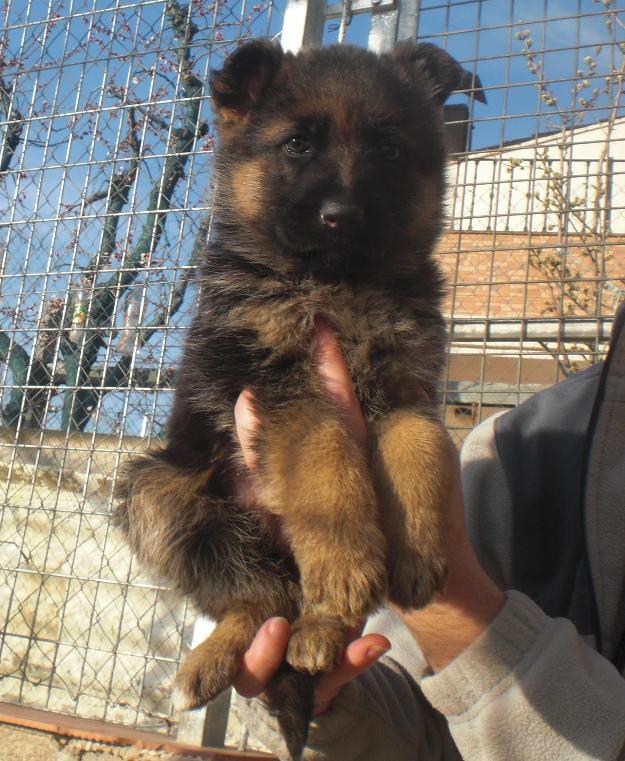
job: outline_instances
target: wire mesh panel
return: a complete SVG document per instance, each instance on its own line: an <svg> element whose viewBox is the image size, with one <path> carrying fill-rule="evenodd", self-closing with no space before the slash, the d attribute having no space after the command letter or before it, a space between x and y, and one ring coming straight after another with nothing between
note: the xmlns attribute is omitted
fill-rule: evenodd
<svg viewBox="0 0 625 761"><path fill-rule="evenodd" d="M609 0L419 0L410 6L416 14L416 38L442 46L478 77L478 90L453 94L446 106L447 131L452 155L449 172L448 231L438 248L449 286L446 310L453 331L445 393L447 423L460 441L471 427L486 415L515 404L537 390L604 356L612 315L623 296L625 267L622 237L625 230L625 112L623 108L623 79L625 72L625 10L622 3ZM336 15L326 24L325 41L341 38L357 43L369 34L370 18L359 14L362 5L354 0L343 15ZM372 26L371 43L379 45L380 32ZM401 35L402 2L395 33ZM385 12L381 2L374 16Z"/></svg>
<svg viewBox="0 0 625 761"><path fill-rule="evenodd" d="M60 0L48 3L7 0L0 4L0 208L0 478L0 699L167 730L171 723L170 686L194 613L136 567L108 522L115 476L122 458L161 436L172 399L172 375L196 297L193 274L198 253L210 235L212 125L206 91L207 75L243 37L279 35L283 9L269 0L194 0L184 7L173 0L114 3L110 0ZM452 338L444 395L447 422L458 438L484 417L602 357L625 278L625 114L621 104L625 73L625 13L611 0L411 0L418 38L442 45L477 76L472 91L453 95L445 112L450 148L448 227L438 251L450 285L446 305ZM323 42L377 43L395 4L354 2L328 4Z"/></svg>
<svg viewBox="0 0 625 761"><path fill-rule="evenodd" d="M622 104L625 63L625 12L612 0L460 2L421 1L417 36L444 46L480 78L486 104L467 93L454 95L448 116L457 143L450 169L449 229L440 246L441 259L451 285L447 305L453 334L447 382L447 423L460 437L486 414L518 403L531 393L604 356L610 319L623 295L625 265L622 236L625 231L625 113Z"/></svg>
<svg viewBox="0 0 625 761"><path fill-rule="evenodd" d="M277 35L282 17L271 1L236 0L179 4L175 0L120 3L101 0L63 0L48 3L11 0L0 4L0 111L3 132L0 159L0 367L2 513L0 519L0 699L164 729L170 725L170 690L190 614L166 590L131 566L127 550L108 525L113 483L121 457L160 435L172 399L171 377L195 298L192 276L196 254L209 235L213 133L206 91L207 76L244 37Z"/></svg>

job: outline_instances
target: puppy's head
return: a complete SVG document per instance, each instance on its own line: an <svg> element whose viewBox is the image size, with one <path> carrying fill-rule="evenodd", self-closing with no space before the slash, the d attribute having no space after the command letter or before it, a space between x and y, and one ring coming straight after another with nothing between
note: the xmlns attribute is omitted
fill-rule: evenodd
<svg viewBox="0 0 625 761"><path fill-rule="evenodd" d="M232 240L264 263L286 270L334 273L341 277L361 277L382 271L411 273L429 253L441 226L445 163L441 105L452 90L463 85L463 70L445 52L431 45L403 45L392 54L379 56L357 48L338 46L311 50L292 56L269 43L256 41L242 46L210 80L220 140L217 164L220 221L227 226Z"/></svg>

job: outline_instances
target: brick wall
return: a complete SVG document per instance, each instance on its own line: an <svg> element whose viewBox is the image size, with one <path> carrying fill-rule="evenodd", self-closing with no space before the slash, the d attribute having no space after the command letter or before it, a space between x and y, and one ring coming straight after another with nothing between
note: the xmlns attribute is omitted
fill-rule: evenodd
<svg viewBox="0 0 625 761"><path fill-rule="evenodd" d="M562 314L562 302L571 315L587 316L587 312L573 304L566 294L568 289L562 281L548 282L544 273L530 265L530 251L540 252L543 257L554 256L564 248L562 239L555 234L450 231L443 236L438 247L439 256L450 287L444 311L454 317L488 317L507 318L554 316ZM580 290L580 298L584 296L583 289L588 288L591 296L600 291L603 315L611 316L625 287L625 238L612 235L606 239L604 248L605 254L605 285L598 279L585 253L586 247L579 237L569 236L566 242L566 261Z"/></svg>
<svg viewBox="0 0 625 761"><path fill-rule="evenodd" d="M546 275L531 265L532 251L543 257L556 256L564 241L557 234L508 232L470 232L454 230L443 235L438 247L439 258L448 281L448 291L444 306L445 313L453 318L501 319L538 318L543 317L556 318L565 313L587 318L591 313L575 305L571 298L571 283L547 279ZM605 345L576 348L570 345L545 347L529 342L494 345L477 342L452 346L447 373L450 389L457 383L467 384L478 393L466 394L469 401L460 404L447 402L445 412L446 424L459 444L475 424L506 406L519 403L533 391L560 381L572 368L580 368L601 358ZM625 289L625 239L612 234L599 249L605 252L605 277L598 277L585 253L586 247L579 237L570 236L566 242L566 260L581 299L600 297L603 316L611 316Z"/></svg>

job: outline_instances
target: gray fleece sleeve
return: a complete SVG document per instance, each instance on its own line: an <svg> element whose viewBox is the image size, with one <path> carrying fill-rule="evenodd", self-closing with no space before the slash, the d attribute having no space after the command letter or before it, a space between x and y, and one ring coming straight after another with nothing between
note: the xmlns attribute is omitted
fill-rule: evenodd
<svg viewBox="0 0 625 761"><path fill-rule="evenodd" d="M548 618L526 595L510 591L506 605L481 638L438 674L429 676L420 682L424 693L436 708L446 715L453 735L465 761L515 761L539 759L578 761L625 759L625 681L612 664L588 646L568 620ZM496 447L495 432L496 415L475 428L465 442L462 452L462 474L468 533L482 564L490 575L505 589L513 584L508 567L498 548L510 546L512 508L506 479Z"/></svg>
<svg viewBox="0 0 625 761"><path fill-rule="evenodd" d="M613 761L624 758L625 728L625 682L612 664L585 644L569 620L548 618L526 595L509 591L506 605L482 636L438 674L425 677L421 683L424 694L434 706L446 716L450 729L464 761L592 761Z"/></svg>
<svg viewBox="0 0 625 761"><path fill-rule="evenodd" d="M512 509L510 493L504 471L496 448L495 425L497 419L503 412L490 417L473 429L464 442L461 452L462 476L462 485L466 508L466 521L469 538L485 571L503 590L514 586L509 573L509 562L502 556L501 547L511 547L511 521Z"/></svg>

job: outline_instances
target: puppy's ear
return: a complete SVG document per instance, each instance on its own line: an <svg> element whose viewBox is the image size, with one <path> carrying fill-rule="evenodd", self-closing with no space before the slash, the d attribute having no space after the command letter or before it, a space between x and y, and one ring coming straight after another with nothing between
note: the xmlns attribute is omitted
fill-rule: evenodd
<svg viewBox="0 0 625 761"><path fill-rule="evenodd" d="M411 43L398 45L393 54L396 60L400 64L412 74L424 72L431 82L435 99L441 106L453 91L460 90L472 91L473 97L485 104L486 100L479 77L466 70L446 51L439 47L430 43L420 43L415 45Z"/></svg>
<svg viewBox="0 0 625 761"><path fill-rule="evenodd" d="M227 121L231 121L243 118L252 109L260 103L266 91L280 68L284 55L279 46L268 42L255 40L245 44L227 58L221 70L211 72L209 82L214 112Z"/></svg>

